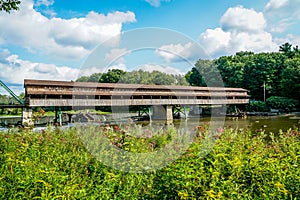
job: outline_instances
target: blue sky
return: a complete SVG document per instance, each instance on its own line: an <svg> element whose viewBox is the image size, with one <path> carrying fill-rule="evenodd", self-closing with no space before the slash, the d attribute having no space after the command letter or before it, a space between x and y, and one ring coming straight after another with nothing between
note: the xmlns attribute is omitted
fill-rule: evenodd
<svg viewBox="0 0 300 200"><path fill-rule="evenodd" d="M169 73L182 74L191 69L192 65L179 59L175 55L186 58L192 63L203 57L216 58L223 55L231 55L239 51L268 52L277 51L280 44L288 42L299 46L300 38L299 20L300 16L300 0L213 0L207 1L191 0L76 0L72 2L63 0L23 0L19 11L14 11L9 14L0 12L0 79L17 91L21 91L24 78L66 80L74 80L82 75L87 75L97 72L102 72L110 68L118 68L129 71L139 69L150 70L158 70ZM142 29L148 27L162 28L166 34L173 32L179 37L185 37L189 40L174 39L165 43L157 43L157 49L134 51L121 44L123 39L116 39L114 46L103 46L103 42L122 33L126 33L136 29ZM113 58L114 62L107 66L95 66L83 67L97 48L105 49L104 55L99 56L99 63L106 64L102 58ZM150 40L156 40L158 36L150 35L146 28L143 35ZM201 46L206 53L205 57L195 48L195 43Z"/></svg>

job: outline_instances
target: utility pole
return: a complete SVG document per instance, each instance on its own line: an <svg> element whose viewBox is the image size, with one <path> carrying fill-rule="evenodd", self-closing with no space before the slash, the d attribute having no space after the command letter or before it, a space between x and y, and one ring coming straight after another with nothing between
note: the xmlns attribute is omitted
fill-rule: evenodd
<svg viewBox="0 0 300 200"><path fill-rule="evenodd" d="M266 86L265 81L263 85L264 93L264 103L266 100Z"/></svg>

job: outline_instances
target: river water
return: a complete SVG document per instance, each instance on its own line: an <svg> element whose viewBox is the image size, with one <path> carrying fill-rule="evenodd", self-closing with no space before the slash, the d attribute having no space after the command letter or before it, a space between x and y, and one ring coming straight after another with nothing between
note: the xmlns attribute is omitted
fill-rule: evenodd
<svg viewBox="0 0 300 200"><path fill-rule="evenodd" d="M284 115L272 116L249 116L246 118L232 118L228 117L224 120L224 118L218 117L214 117L213 120L220 122L225 121L221 123L225 128L242 129L249 129L253 131L260 130L264 130L267 132L271 132L275 133L280 130L285 131L291 128L293 129L297 128L300 129L300 113L295 114ZM196 126L206 123L210 122L212 119L211 117L202 117L200 118L190 118L186 121L189 125ZM0 124L5 122L5 123L13 121L19 121L21 117L0 117ZM176 119L174 122L175 126L183 122ZM8 129L0 126L0 130L6 130ZM158 124L162 122L157 122ZM156 123L155 120L153 123Z"/></svg>
<svg viewBox="0 0 300 200"><path fill-rule="evenodd" d="M265 132L271 132L275 133L279 131L280 130L285 131L291 128L296 130L296 128L300 129L300 116L296 115L282 115L280 116L249 116L246 118L229 118L227 117L224 123L224 127L228 128L241 129L249 129L253 131L260 130L265 130ZM203 118L202 121L207 122L211 120L210 118Z"/></svg>

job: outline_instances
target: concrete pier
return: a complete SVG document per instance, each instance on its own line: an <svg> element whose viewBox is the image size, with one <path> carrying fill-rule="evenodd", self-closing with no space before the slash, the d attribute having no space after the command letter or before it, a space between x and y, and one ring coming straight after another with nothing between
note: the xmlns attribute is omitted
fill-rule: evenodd
<svg viewBox="0 0 300 200"><path fill-rule="evenodd" d="M166 124L172 124L173 122L173 106L169 105L165 106L161 105L157 106L153 106L152 109L153 107L153 112L152 119L157 120L165 120L166 122Z"/></svg>
<svg viewBox="0 0 300 200"><path fill-rule="evenodd" d="M22 125L27 126L33 126L34 124L33 120L32 119L32 108L26 107L24 107L22 111Z"/></svg>

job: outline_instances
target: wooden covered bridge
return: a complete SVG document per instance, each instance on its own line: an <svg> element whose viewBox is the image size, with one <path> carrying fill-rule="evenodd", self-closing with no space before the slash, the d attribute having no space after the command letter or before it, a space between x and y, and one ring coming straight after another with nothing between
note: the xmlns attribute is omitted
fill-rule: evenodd
<svg viewBox="0 0 300 200"><path fill-rule="evenodd" d="M24 80L25 94L25 107L23 114L24 118L31 118L31 107L54 107L58 108L63 107L85 107L108 106L112 107L123 106L153 106L153 118L164 118L168 121L171 122L173 118L173 107L199 105L212 105L245 104L249 103L249 96L246 89L238 88L210 87L177 86L165 85L151 85L129 84L97 83L56 81L44 80L28 80Z"/></svg>

